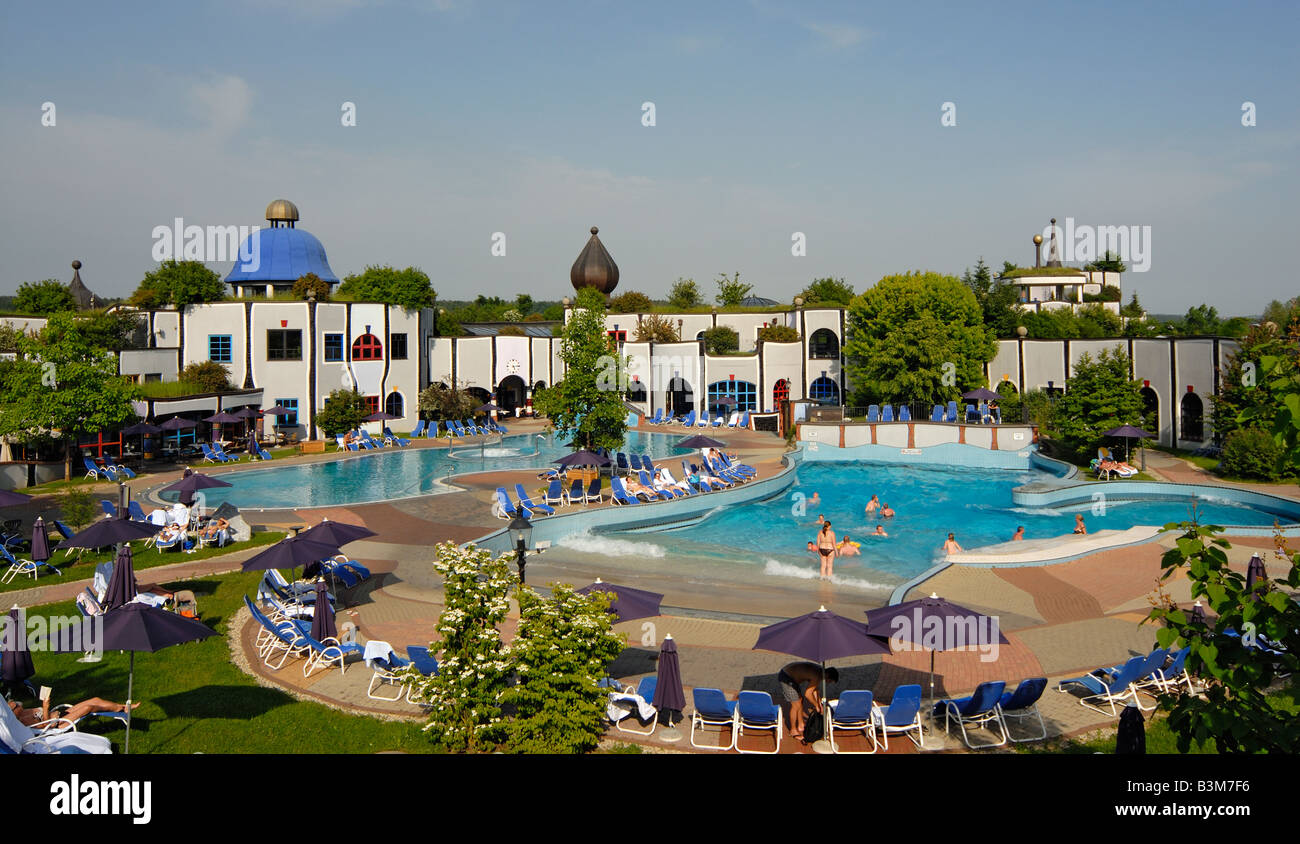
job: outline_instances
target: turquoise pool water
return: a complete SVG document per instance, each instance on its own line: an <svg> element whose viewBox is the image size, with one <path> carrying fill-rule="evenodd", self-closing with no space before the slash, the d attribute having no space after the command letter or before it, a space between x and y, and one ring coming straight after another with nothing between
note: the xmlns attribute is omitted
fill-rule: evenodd
<svg viewBox="0 0 1300 844"><path fill-rule="evenodd" d="M441 482L451 475L472 472L550 467L552 461L570 452L564 441L537 435L510 435L496 445L453 444L452 448L390 448L360 453L348 458L311 464L248 470L222 477L233 484L231 488L205 489L205 505L211 509L227 501L242 509L265 509L345 505L453 491ZM625 450L659 459L687 453L672 446L683 437L676 435L629 432ZM667 464L676 468L676 461Z"/></svg>
<svg viewBox="0 0 1300 844"><path fill-rule="evenodd" d="M743 577L816 577L818 561L805 545L816 538L818 514L825 516L840 539L846 534L860 543L861 557L836 558L836 581L872 589L890 588L928 569L942 554L942 545L950 530L965 550L1010 540L1018 525L1024 525L1026 539L1043 539L1072 533L1076 513L1083 513L1089 532L1179 521L1189 518L1191 506L1187 500L1160 500L1084 502L1063 508L1016 507L1011 492L1016 486L1050 478L1046 473L945 467L941 469L858 462L842 463L817 462L800 465L797 485L777 499L733 508L721 508L697 525L668 532L575 537L560 543L586 552L664 558L709 565L724 561L741 567ZM1275 514L1221 500L1205 499L1196 501L1200 523L1272 526ZM865 516L863 507L874 492L898 513L892 520ZM868 536L878 523L883 525L889 537ZM814 492L820 496L820 506L810 503Z"/></svg>

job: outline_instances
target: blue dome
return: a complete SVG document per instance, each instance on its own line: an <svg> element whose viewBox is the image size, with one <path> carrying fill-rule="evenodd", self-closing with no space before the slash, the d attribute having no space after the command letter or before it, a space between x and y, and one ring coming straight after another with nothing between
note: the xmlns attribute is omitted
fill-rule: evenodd
<svg viewBox="0 0 1300 844"><path fill-rule="evenodd" d="M259 255L260 262L256 270L246 272L244 263L239 259L225 280L230 283L293 282L305 274L314 273L327 283L336 283L340 281L329 266L325 250L317 238L305 230L283 226L260 229L250 235L243 248L242 254ZM252 240L258 240L256 253Z"/></svg>

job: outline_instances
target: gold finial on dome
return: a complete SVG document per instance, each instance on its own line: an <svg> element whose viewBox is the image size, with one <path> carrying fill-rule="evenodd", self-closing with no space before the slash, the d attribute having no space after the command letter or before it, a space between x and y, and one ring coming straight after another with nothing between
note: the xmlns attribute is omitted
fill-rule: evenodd
<svg viewBox="0 0 1300 844"><path fill-rule="evenodd" d="M265 217L271 223L273 228L279 225L288 225L291 229L300 218L298 209L293 202L283 199L278 199L271 202L267 207Z"/></svg>

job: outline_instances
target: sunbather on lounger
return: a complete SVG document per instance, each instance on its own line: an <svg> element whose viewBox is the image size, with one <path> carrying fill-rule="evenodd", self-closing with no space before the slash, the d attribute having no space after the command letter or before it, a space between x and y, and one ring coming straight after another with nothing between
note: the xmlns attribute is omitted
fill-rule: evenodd
<svg viewBox="0 0 1300 844"><path fill-rule="evenodd" d="M90 714L101 712L127 712L127 706L98 698L91 698L57 712L54 716L74 722ZM40 711L25 708L15 701L9 702L10 707L21 723L30 726L50 720L51 716L48 698L42 701L42 706ZM130 708L135 709L141 704L137 701L132 703Z"/></svg>

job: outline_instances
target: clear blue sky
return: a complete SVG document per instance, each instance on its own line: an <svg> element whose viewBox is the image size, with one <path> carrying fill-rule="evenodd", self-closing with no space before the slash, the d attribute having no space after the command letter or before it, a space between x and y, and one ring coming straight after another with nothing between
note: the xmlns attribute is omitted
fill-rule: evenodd
<svg viewBox="0 0 1300 844"><path fill-rule="evenodd" d="M1083 224L1152 226L1150 271L1124 277L1149 309L1171 313L1205 301L1228 313L1258 313L1268 300L1300 294L1292 255L1300 157L1300 5L1281 3L906 4L755 2L678 3L275 0L179 3L67 3L48 0L0 9L0 293L44 277L70 278L72 258L83 260L83 278L98 294L126 295L151 266L152 230L178 216L195 225L258 224L270 199L293 199L340 276L376 262L424 268L442 298L471 298L479 293L557 298L569 292L568 270L594 224L623 272L619 288L663 295L677 276L694 277L711 296L716 273L739 271L759 294L786 301L815 276L843 276L861 291L885 274L918 268L957 273L977 260L1032 262L1031 238L1053 216ZM790 256L791 233L807 235L807 257ZM340 125L344 101L356 103L357 127ZM657 126L642 127L642 102L655 102ZM492 233L506 233L506 256L490 255ZM1257 126L1241 126L1244 101L1256 103ZM955 103L957 126L939 125L945 101ZM46 101L56 104L56 126L40 125Z"/></svg>

